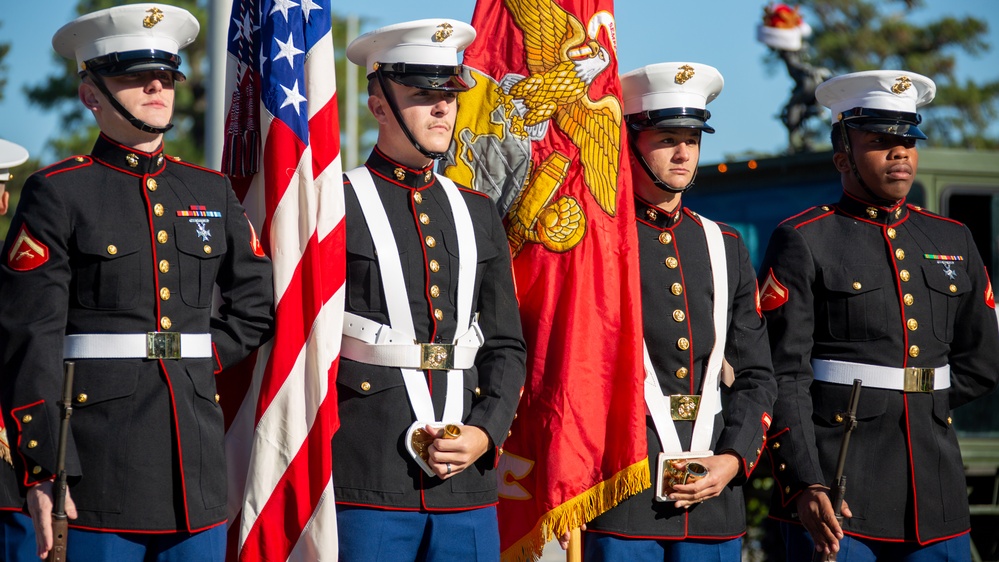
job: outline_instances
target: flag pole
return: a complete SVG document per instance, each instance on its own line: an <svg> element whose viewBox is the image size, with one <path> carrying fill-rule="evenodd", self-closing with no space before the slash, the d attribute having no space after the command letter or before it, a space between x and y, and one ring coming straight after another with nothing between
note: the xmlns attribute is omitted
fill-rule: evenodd
<svg viewBox="0 0 999 562"><path fill-rule="evenodd" d="M566 562L582 562L582 545L581 532L579 528L571 530L569 543L566 552Z"/></svg>

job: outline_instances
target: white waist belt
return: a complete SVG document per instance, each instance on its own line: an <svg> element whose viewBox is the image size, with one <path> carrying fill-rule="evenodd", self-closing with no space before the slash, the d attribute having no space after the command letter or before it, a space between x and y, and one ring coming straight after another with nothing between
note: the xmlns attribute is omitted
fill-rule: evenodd
<svg viewBox="0 0 999 562"><path fill-rule="evenodd" d="M73 334L65 336L63 358L68 359L161 359L208 358L213 356L211 334L187 334L175 332L149 332L137 334Z"/></svg>
<svg viewBox="0 0 999 562"><path fill-rule="evenodd" d="M949 365L935 368L897 368L831 360L813 359L811 363L813 368L815 380L852 386L854 379L862 379L864 387L870 387L909 392L927 392L946 389L951 386Z"/></svg>
<svg viewBox="0 0 999 562"><path fill-rule="evenodd" d="M343 336L341 343L341 356L356 361L367 364L400 368L446 370L471 368L474 364L475 357L484 340L477 323L473 322L466 333L459 337L454 344L432 343L416 343L391 327L351 313L344 313Z"/></svg>

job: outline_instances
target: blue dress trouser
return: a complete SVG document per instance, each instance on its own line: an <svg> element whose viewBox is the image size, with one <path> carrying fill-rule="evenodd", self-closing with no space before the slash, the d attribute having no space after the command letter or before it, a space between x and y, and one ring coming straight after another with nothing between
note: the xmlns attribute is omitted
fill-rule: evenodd
<svg viewBox="0 0 999 562"><path fill-rule="evenodd" d="M491 507L452 512L425 512L384 510L338 505L337 512L340 562L498 562L500 553L499 536L496 508Z"/></svg>
<svg viewBox="0 0 999 562"><path fill-rule="evenodd" d="M678 540L633 539L592 532L585 532L583 542L583 558L585 562L617 561L670 562L740 562L742 539L719 540L696 540L692 539Z"/></svg>
<svg viewBox="0 0 999 562"><path fill-rule="evenodd" d="M956 537L922 546L914 542L891 542L848 536L840 541L840 549L837 556L837 562L971 562L971 548L969 532ZM808 532L800 525L781 523L781 530L785 543L788 562L802 561L809 562L812 558L814 544Z"/></svg>

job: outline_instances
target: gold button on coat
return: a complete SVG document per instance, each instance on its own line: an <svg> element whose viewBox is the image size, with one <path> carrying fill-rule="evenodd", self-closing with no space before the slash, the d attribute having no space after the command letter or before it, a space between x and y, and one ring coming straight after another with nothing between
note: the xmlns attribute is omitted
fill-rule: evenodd
<svg viewBox="0 0 999 562"><path fill-rule="evenodd" d="M690 345L689 339L685 338L679 338L677 342L677 347L681 350L685 350L689 349Z"/></svg>
<svg viewBox="0 0 999 562"><path fill-rule="evenodd" d="M908 282L910 279L910 273L906 270L902 269L899 274L900 278L903 282Z"/></svg>
<svg viewBox="0 0 999 562"><path fill-rule="evenodd" d="M161 273L165 273L169 272L170 266L169 262L166 260L161 260L159 263L159 269Z"/></svg>
<svg viewBox="0 0 999 562"><path fill-rule="evenodd" d="M430 223L430 219L428 215L425 213L420 213L419 216L419 220L422 224L426 225Z"/></svg>
<svg viewBox="0 0 999 562"><path fill-rule="evenodd" d="M109 255L116 255L118 250L116 246L112 244L107 246L107 251Z"/></svg>
<svg viewBox="0 0 999 562"><path fill-rule="evenodd" d="M153 178L148 178L146 182L146 184L147 188L151 191L155 191L156 190L158 186L157 181Z"/></svg>
<svg viewBox="0 0 999 562"><path fill-rule="evenodd" d="M907 326L910 331L915 331L918 327L918 323L916 319L909 319L906 323Z"/></svg>
<svg viewBox="0 0 999 562"><path fill-rule="evenodd" d="M158 203L154 205L154 214L158 217L160 217L164 215L165 211L164 206Z"/></svg>
<svg viewBox="0 0 999 562"><path fill-rule="evenodd" d="M26 446L30 449L35 448L38 446L38 442L35 440L29 440Z"/></svg>
<svg viewBox="0 0 999 562"><path fill-rule="evenodd" d="M862 288L862 284L860 282L856 281L852 284L853 289L858 290L859 290Z"/></svg>
<svg viewBox="0 0 999 562"><path fill-rule="evenodd" d="M834 415L834 421L837 423L842 423L844 420L843 416L839 413L838 413Z"/></svg>
<svg viewBox="0 0 999 562"><path fill-rule="evenodd" d="M165 244L168 240L168 233L164 230L160 230L157 234L157 241L161 244Z"/></svg>
<svg viewBox="0 0 999 562"><path fill-rule="evenodd" d="M21 419L22 423L29 423L31 422L33 418L30 414L25 414Z"/></svg>
<svg viewBox="0 0 999 562"><path fill-rule="evenodd" d="M442 321L444 319L444 315L441 309L435 309L434 312L434 316L438 321Z"/></svg>
<svg viewBox="0 0 999 562"><path fill-rule="evenodd" d="M688 374L689 372L687 368L683 367L680 368L675 371L675 376L680 379L681 379L685 378Z"/></svg>
<svg viewBox="0 0 999 562"><path fill-rule="evenodd" d="M169 317L165 316L160 319L160 325L164 330L168 330L172 327L172 322Z"/></svg>
<svg viewBox="0 0 999 562"><path fill-rule="evenodd" d="M169 298L171 297L171 293L168 287L162 287L159 292L160 298L165 301L170 299Z"/></svg>
<svg viewBox="0 0 999 562"><path fill-rule="evenodd" d="M893 228L888 228L887 230L887 234L890 239L895 239L897 235L896 230Z"/></svg>
<svg viewBox="0 0 999 562"><path fill-rule="evenodd" d="M77 403L85 403L88 399L88 395L84 393L82 393L77 395L76 400Z"/></svg>
<svg viewBox="0 0 999 562"><path fill-rule="evenodd" d="M423 195L419 192L415 192L413 196L414 201L418 204L421 204L423 200Z"/></svg>
<svg viewBox="0 0 999 562"><path fill-rule="evenodd" d="M905 294L903 298L904 303L909 306L911 306L914 302L914 297L910 294Z"/></svg>
<svg viewBox="0 0 999 562"><path fill-rule="evenodd" d="M429 235L425 237L425 242L428 247L432 248L436 246L436 241L434 237Z"/></svg>
<svg viewBox="0 0 999 562"><path fill-rule="evenodd" d="M665 245L671 243L672 239L672 235L668 232L662 232L659 236L659 241L663 244Z"/></svg>
<svg viewBox="0 0 999 562"><path fill-rule="evenodd" d="M681 310L678 309L673 311L673 319L677 322L681 322L685 320L685 313Z"/></svg>
<svg viewBox="0 0 999 562"><path fill-rule="evenodd" d="M919 347L915 345L911 345L908 351L909 356L914 358L918 356L920 351Z"/></svg>
<svg viewBox="0 0 999 562"><path fill-rule="evenodd" d="M430 289L430 294L432 298L438 298L440 295L440 290L438 286L436 285L432 285Z"/></svg>
<svg viewBox="0 0 999 562"><path fill-rule="evenodd" d="M905 256L905 253L903 249L899 248L900 249L896 249L895 254L896 258L899 260L904 260Z"/></svg>
<svg viewBox="0 0 999 562"><path fill-rule="evenodd" d="M216 393L214 396L215 402L218 403L220 402L220 395Z"/></svg>
<svg viewBox="0 0 999 562"><path fill-rule="evenodd" d="M481 394L481 388L479 387L475 387L474 391L474 395L476 396L480 396Z"/></svg>
<svg viewBox="0 0 999 562"><path fill-rule="evenodd" d="M678 262L676 258L674 257L670 257L666 258L665 263L666 267L672 269L676 268L678 266Z"/></svg>
<svg viewBox="0 0 999 562"><path fill-rule="evenodd" d="M786 464L784 463L780 463L779 467L777 468L782 472L786 470Z"/></svg>
<svg viewBox="0 0 999 562"><path fill-rule="evenodd" d="M674 283L671 287L671 291L674 295L678 296L682 294L683 290L682 284L678 283Z"/></svg>
<svg viewBox="0 0 999 562"><path fill-rule="evenodd" d="M203 249L205 254L211 254L212 252L212 247L209 245L204 245Z"/></svg>
<svg viewBox="0 0 999 562"><path fill-rule="evenodd" d="M949 286L949 290L951 293L955 293L957 292L957 288L956 285L952 284L950 285Z"/></svg>
<svg viewBox="0 0 999 562"><path fill-rule="evenodd" d="M37 474L41 473L42 469L40 466L34 466L32 469L32 473L37 475Z"/></svg>
<svg viewBox="0 0 999 562"><path fill-rule="evenodd" d="M369 381L365 381L361 383L360 388L365 392L370 390L371 389L371 385Z"/></svg>
<svg viewBox="0 0 999 562"><path fill-rule="evenodd" d="M947 422L949 425L952 424L952 417L948 415Z"/></svg>
<svg viewBox="0 0 999 562"><path fill-rule="evenodd" d="M435 273L439 271L440 269L439 263L435 260L431 260L429 264L430 270Z"/></svg>

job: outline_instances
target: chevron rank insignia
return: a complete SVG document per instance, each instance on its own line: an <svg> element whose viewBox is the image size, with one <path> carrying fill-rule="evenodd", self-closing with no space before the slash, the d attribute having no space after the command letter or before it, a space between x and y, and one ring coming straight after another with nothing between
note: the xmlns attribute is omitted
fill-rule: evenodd
<svg viewBox="0 0 999 562"><path fill-rule="evenodd" d="M12 269L18 271L30 271L42 265L48 261L49 257L49 248L30 234L26 224L22 224L19 232L8 254L8 266Z"/></svg>
<svg viewBox="0 0 999 562"><path fill-rule="evenodd" d="M788 291L776 278L771 268L763 285L760 300L760 308L764 311L771 311L776 309L788 302Z"/></svg>

